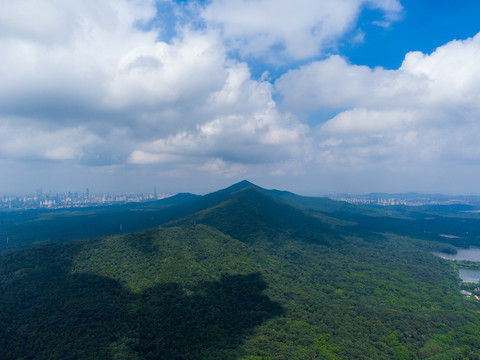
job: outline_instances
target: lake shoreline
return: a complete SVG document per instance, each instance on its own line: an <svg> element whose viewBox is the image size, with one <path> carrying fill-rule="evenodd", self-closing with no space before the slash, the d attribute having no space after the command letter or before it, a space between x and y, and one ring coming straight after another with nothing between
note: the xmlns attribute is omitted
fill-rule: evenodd
<svg viewBox="0 0 480 360"><path fill-rule="evenodd" d="M463 261L480 262L480 248L472 247L468 248L457 248L457 254L452 254L440 252L433 252L433 254L439 257L447 260L458 261ZM480 283L480 270L465 268L459 266L458 269L461 280L465 283Z"/></svg>

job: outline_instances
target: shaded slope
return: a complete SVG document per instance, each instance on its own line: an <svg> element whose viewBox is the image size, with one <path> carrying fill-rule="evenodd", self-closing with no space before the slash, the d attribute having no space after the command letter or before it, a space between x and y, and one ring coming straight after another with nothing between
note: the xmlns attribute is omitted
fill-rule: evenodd
<svg viewBox="0 0 480 360"><path fill-rule="evenodd" d="M283 314L281 307L262 293L268 287L258 269L265 262L244 244L229 238L212 229L199 226L158 230L134 235L53 245L6 254L0 257L0 347L3 359L118 359L233 359L237 357L235 350L256 327L268 319Z"/></svg>
<svg viewBox="0 0 480 360"><path fill-rule="evenodd" d="M247 241L257 238L271 238L274 232L277 239L294 234L294 238L310 241L326 243L343 236L364 236L373 237L379 233L390 232L398 234L449 243L457 246L480 245L480 219L478 215L470 213L460 216L441 209L421 208L416 209L392 208L375 208L355 205L323 198L304 197L285 191L263 189L247 181L242 181L227 188L204 196L181 194L158 201L120 205L74 209L52 210L0 211L0 252L75 239L126 233L149 229L168 223L185 223L184 218L192 223L198 221L217 226L229 234ZM239 193L247 189L255 189L262 199L255 199L252 193L244 204L238 207L234 205ZM231 222L224 218L224 225L220 225L221 214L206 216L217 211L220 205L228 208L228 214L238 219ZM442 237L441 234L450 234L456 237ZM199 216L205 220L195 220ZM287 208L287 204L295 209Z"/></svg>
<svg viewBox="0 0 480 360"><path fill-rule="evenodd" d="M254 186L247 186L231 192L225 201L217 203L216 205L181 219L172 222L171 224L183 224L202 223L216 228L226 234L244 242L252 244L259 243L278 243L288 239L312 243L327 245L335 243L342 235L328 224L315 217L309 215L299 208L293 207L268 195L264 190Z"/></svg>
<svg viewBox="0 0 480 360"><path fill-rule="evenodd" d="M264 190L269 194L289 204L312 212L312 214L319 213L330 218L338 219L343 222L351 222L357 226L345 226L341 229L345 235L376 236L373 234L387 232L441 242L448 243L459 247L480 246L480 219L478 214L461 212L472 208L464 205L446 205L413 207L409 206L396 206L382 207L350 204L345 202L332 200L327 198L305 197L285 191L271 190ZM455 235L452 237L442 237L441 234Z"/></svg>
<svg viewBox="0 0 480 360"><path fill-rule="evenodd" d="M24 248L37 246L48 243L69 241L75 239L118 234L144 230L155 227L176 217L175 209L196 200L199 196L190 194L179 194L172 197L156 201L95 207L49 210L44 209L17 211L0 211L0 252L4 252ZM181 216L185 212L180 212Z"/></svg>
<svg viewBox="0 0 480 360"><path fill-rule="evenodd" d="M186 193L178 194L172 197L156 201L96 207L50 210L0 211L0 252L4 252L51 243L69 241L75 239L118 234L147 230L173 220L213 206L228 199L233 192L252 185L248 181L244 181L227 188L204 196L200 196Z"/></svg>
<svg viewBox="0 0 480 360"><path fill-rule="evenodd" d="M361 207L354 205L341 201L336 201L328 198L322 197L308 197L295 194L287 191L273 190L264 190L272 196L278 199L298 207L314 210L325 212L344 211L349 211L358 212L360 211L371 212L371 210L365 207Z"/></svg>

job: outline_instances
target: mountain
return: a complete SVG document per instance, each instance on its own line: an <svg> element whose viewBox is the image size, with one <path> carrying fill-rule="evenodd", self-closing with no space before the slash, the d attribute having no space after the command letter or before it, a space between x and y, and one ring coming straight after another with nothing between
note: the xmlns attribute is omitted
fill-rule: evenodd
<svg viewBox="0 0 480 360"><path fill-rule="evenodd" d="M17 211L0 211L0 253L44 244L68 241L77 239L126 233L150 229L176 219L212 206L228 198L232 192L245 187L252 186L249 182L243 181L228 188L203 196L186 193L182 193L162 200L111 206L92 207L54 210L40 209Z"/></svg>
<svg viewBox="0 0 480 360"><path fill-rule="evenodd" d="M54 245L16 252L2 256L0 264L0 347L3 359L33 358L38 359L66 359L119 358L174 359L178 358L201 359L207 354L216 358L224 358L223 353L240 345L242 337L251 333L253 328L268 319L283 314L281 306L261 293L267 285L258 271L258 264L265 261L242 243L209 228L199 226L154 230L142 233Z"/></svg>
<svg viewBox="0 0 480 360"><path fill-rule="evenodd" d="M460 295L461 286L455 264L434 256L432 251L450 246L432 240L427 236L417 237L420 227L420 217L389 217L387 213L372 213L343 203L337 204L264 189L245 181L214 193L203 196L183 195L165 202L154 202L127 207L77 215L88 224L99 224L106 219L134 217L130 225L152 224L151 216L164 225L144 231L50 244L0 255L0 352L3 359L258 359L477 359L479 354L480 302ZM476 224L452 216L444 225L455 230ZM62 223L60 213L44 220L44 226ZM411 236L404 236L411 228Z"/></svg>
<svg viewBox="0 0 480 360"><path fill-rule="evenodd" d="M267 237L271 239L277 236L276 242L281 234L289 234L289 238L295 237L312 242L336 243L336 239L341 235L374 237L379 233L392 232L401 235L447 243L462 247L473 245L480 246L480 216L462 215L453 216L446 211L440 211L438 206L433 209L431 207L417 208L409 210L359 206L324 198L304 197L286 191L266 190L247 181L243 181L227 188L198 198L191 202L181 205L174 214L178 217L170 224L204 223L220 229L230 235L248 242L253 239L252 234L257 238L261 237L261 232L267 232ZM447 233L455 236L446 238L439 235Z"/></svg>
<svg viewBox="0 0 480 360"><path fill-rule="evenodd" d="M358 212L360 208L367 211L372 209L371 208L363 207L356 206L342 201L338 201L332 200L328 198L311 197L301 196L287 191L271 190L266 190L269 194L278 199L298 207L326 212L343 211L351 211Z"/></svg>
<svg viewBox="0 0 480 360"><path fill-rule="evenodd" d="M242 181L227 188L202 196L185 193L161 200L112 206L50 210L0 211L0 253L45 244L62 242L77 239L126 233L151 229L181 219L226 202L237 192L249 188L254 188L265 197L299 210L294 217L301 213L310 215L301 221L304 233L302 237L308 238L307 233L311 227L321 226L317 223L310 225L312 217L322 219L323 223L333 227L333 229L324 228L325 233L339 231L346 233L374 236L377 232L390 232L438 241L451 243L456 246L480 245L480 219L477 213L466 213L452 210L452 206L442 206L414 208L379 208L364 206L358 206L325 198L304 197L289 192L263 189L247 181ZM288 217L280 221L272 221L274 226L281 225L285 227L289 221L296 226L298 220L292 221ZM274 213L273 208L266 204L260 213L265 215ZM456 237L443 238L438 235L448 233ZM284 206L279 212L293 212ZM247 223L252 224L255 219L251 218ZM328 237L324 236L326 242Z"/></svg>
<svg viewBox="0 0 480 360"><path fill-rule="evenodd" d="M49 210L45 209L39 209L16 211L0 211L0 252L4 252L51 243L68 241L76 239L125 233L144 230L155 227L176 217L175 209L179 208L182 204L187 204L197 199L199 195L187 194L179 194L172 197L156 201L109 206Z"/></svg>
<svg viewBox="0 0 480 360"><path fill-rule="evenodd" d="M323 221L317 216L310 216L301 209L292 206L271 196L260 188L243 182L240 186L236 186L226 189L227 191L220 194L215 193L216 204L170 223L175 225L184 224L205 224L216 228L228 235L247 243L253 244L264 242L279 244L284 239L295 240L320 244L328 244L334 240L335 235L340 236L330 224ZM218 195L227 195L227 197L220 196Z"/></svg>

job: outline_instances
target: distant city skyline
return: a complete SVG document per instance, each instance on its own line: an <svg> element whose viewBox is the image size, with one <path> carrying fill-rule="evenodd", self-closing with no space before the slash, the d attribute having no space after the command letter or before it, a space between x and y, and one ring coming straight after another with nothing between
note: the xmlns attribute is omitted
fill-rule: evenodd
<svg viewBox="0 0 480 360"><path fill-rule="evenodd" d="M76 191L60 192L52 192L44 193L40 187L35 194L0 194L0 209L37 209L41 208L50 209L73 208L105 205L160 200L175 195L166 193L157 194L156 187L152 193L137 193L133 192L125 193L106 192L94 193L90 193L88 188L83 192Z"/></svg>
<svg viewBox="0 0 480 360"><path fill-rule="evenodd" d="M0 209L58 209L90 207L148 201L161 200L178 194L175 193L158 193L155 185L152 192L107 192L91 193L88 187L84 191L52 192L43 192L42 188L37 189L35 193L25 194L0 194ZM319 197L326 197L334 200L357 204L379 206L396 206L400 205L411 206L436 205L449 205L462 204L480 207L480 195L459 195L437 194L405 193L370 193L368 194L327 194L319 195Z"/></svg>
<svg viewBox="0 0 480 360"><path fill-rule="evenodd" d="M0 2L0 193L31 193L40 188L57 192L88 188L93 192L146 192L156 188L167 193L191 192L203 195L246 178L262 187L286 190L307 196L332 193L409 192L457 194L480 194L480 22L480 1L414 0L137 0L99 1L24 0Z"/></svg>

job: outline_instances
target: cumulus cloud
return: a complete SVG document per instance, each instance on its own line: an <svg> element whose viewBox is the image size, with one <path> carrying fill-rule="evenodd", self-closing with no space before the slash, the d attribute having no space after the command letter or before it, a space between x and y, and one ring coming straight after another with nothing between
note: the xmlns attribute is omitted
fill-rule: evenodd
<svg viewBox="0 0 480 360"><path fill-rule="evenodd" d="M367 8L380 11L379 26L386 26L399 19L402 9L399 0L274 1L214 0L191 7L166 0L175 14L188 8L189 14L180 19L174 34L167 39L161 29L163 20L154 0L20 0L0 3L0 160L6 163L28 161L102 167L121 172L127 169L153 169L180 177L204 172L230 178L255 173L275 176L298 175L314 167L366 169L378 165L407 169L445 160L454 162L478 160L480 155L475 136L479 133L480 99L480 35L463 41L452 41L430 54L415 52L407 54L401 68L393 70L354 65L337 54L315 62L353 29L360 12ZM252 56L261 62L286 61L293 67L300 60L304 65L289 71L272 84L268 70L256 81L247 62ZM332 115L320 121L314 117L320 112Z"/></svg>
<svg viewBox="0 0 480 360"><path fill-rule="evenodd" d="M297 111L314 111L320 108L336 110L352 107L361 107L378 108L383 107L388 109L402 107L423 106L430 87L428 77L402 68L395 70L386 70L380 67L372 69L368 67L349 64L347 60L335 54L326 60L313 62L298 69L292 70L278 79L275 85L284 98L282 103L287 109Z"/></svg>
<svg viewBox="0 0 480 360"><path fill-rule="evenodd" d="M395 71L349 64L346 60L338 56L333 56L325 60L313 62L282 76L275 85L282 96L284 109L294 112L306 112L314 113L320 109L330 109L338 114L318 125L315 131L317 140L318 162L336 167L356 167L360 169L380 165L386 168L415 167L461 162L468 157L470 161L480 154L474 139L479 130L480 108L480 68L477 63L480 58L480 35L463 41L453 41L437 49L431 54L412 52L407 54L401 67ZM313 116L310 121L316 122Z"/></svg>
<svg viewBox="0 0 480 360"><path fill-rule="evenodd" d="M322 53L325 47L330 47L353 26L358 15L362 8L367 6L382 11L385 15L381 22L383 27L397 19L402 7L398 0L338 0L334 1L304 0L291 1L287 0L261 0L257 1L243 0L212 0L203 11L202 16L207 22L209 26L220 28L224 37L229 43L232 48L237 50L244 56L254 56L267 57L271 61L278 61L278 55L295 60L312 58Z"/></svg>
<svg viewBox="0 0 480 360"><path fill-rule="evenodd" d="M272 98L272 86L269 82L253 80L246 64L226 58L223 47L212 47L212 41L205 41L205 37L210 35L204 35L193 45L188 37L173 50L178 53L183 53L172 60L170 68L167 60L162 62L166 68L165 74L157 74L155 70L146 69L146 73L134 74L140 78L136 83L141 88L150 85L161 93L165 88L165 93L151 103L155 105L173 109L176 114L171 116L180 131L152 133L131 152L127 162L134 164L156 164L182 166L196 165L197 169L204 171L211 168L212 172L230 176L240 172L244 164L272 163L286 157L299 156L308 152L308 128L290 115L279 112ZM138 95L139 90L135 90L135 86L119 86ZM163 126L169 121L167 114L163 119ZM156 94L153 89L147 91L149 95ZM174 74L176 70L184 74ZM153 80L147 81L149 75ZM176 94L169 97L177 89Z"/></svg>
<svg viewBox="0 0 480 360"><path fill-rule="evenodd" d="M93 121L109 111L104 104L113 78L118 68L119 59L133 49L153 44L156 38L156 33L152 31L140 31L136 25L148 20L155 15L154 1L72 1L66 2L51 0L22 0L13 2L1 2L0 7L0 47L2 54L0 58L0 114L12 114L28 117L34 116L36 120L62 126L67 122L72 126L82 125L86 122Z"/></svg>
<svg viewBox="0 0 480 360"><path fill-rule="evenodd" d="M141 105L142 109L163 108L167 105L182 103L201 103L205 101L205 97L222 86L226 76L224 68L225 54L221 45L217 41L216 37L198 33L186 32L181 39L175 39L172 44L161 42L150 43L146 46L136 47L120 58L113 78L110 84L107 101L109 105L123 109Z"/></svg>
<svg viewBox="0 0 480 360"><path fill-rule="evenodd" d="M84 148L97 145L101 140L97 136L83 127L67 128L56 130L52 130L39 127L31 122L16 118L17 119L2 119L0 126L0 157L5 159L32 160L44 159L53 161L66 160L75 160L82 157ZM17 135L18 131L21 131L21 136Z"/></svg>
<svg viewBox="0 0 480 360"><path fill-rule="evenodd" d="M158 31L146 25L157 16L154 0L117 0L113 1L75 0L67 3L55 0L22 0L0 4L0 46L2 53L0 60L0 120L5 141L0 149L3 158L61 161L69 160L80 164L106 166L125 163L144 165L165 164L189 166L193 164L201 169L228 174L238 173L245 163L273 162L284 157L297 156L307 151L307 127L288 114L281 113L274 103L271 84L263 80L253 80L247 64L231 58L218 32L187 27L179 29L175 37L162 40ZM13 115L23 121L10 121Z"/></svg>
<svg viewBox="0 0 480 360"><path fill-rule="evenodd" d="M236 69L230 69L229 76L222 89L212 94L204 109L199 109L211 120L198 124L194 129L181 131L166 137L162 137L142 144L140 149L136 149L128 159L133 163L142 163L169 162L174 158L177 162L180 158L191 159L200 162L210 158L234 164L245 164L268 163L278 161L287 157L306 156L309 151L308 127L290 115L279 112L272 98L270 83L260 83L250 79L248 70L240 63Z"/></svg>

